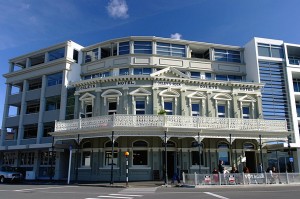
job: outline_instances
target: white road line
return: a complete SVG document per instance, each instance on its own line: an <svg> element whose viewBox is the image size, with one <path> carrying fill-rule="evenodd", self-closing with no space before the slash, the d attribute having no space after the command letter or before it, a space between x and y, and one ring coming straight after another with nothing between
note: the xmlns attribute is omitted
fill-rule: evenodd
<svg viewBox="0 0 300 199"><path fill-rule="evenodd" d="M224 199L229 199L229 198L221 196L222 195L218 195L210 192L203 192L203 193L213 196L217 198Z"/></svg>
<svg viewBox="0 0 300 199"><path fill-rule="evenodd" d="M133 197L127 197L113 196L97 196L100 198L113 198L126 199L133 199Z"/></svg>
<svg viewBox="0 0 300 199"><path fill-rule="evenodd" d="M119 194L110 194L108 195L122 196L135 197L143 197L143 195L133 195Z"/></svg>
<svg viewBox="0 0 300 199"><path fill-rule="evenodd" d="M59 186L55 187L48 187L40 188L26 189L12 190L11 191L21 192L24 191L29 191L40 190L55 189L66 188L79 187L77 186Z"/></svg>

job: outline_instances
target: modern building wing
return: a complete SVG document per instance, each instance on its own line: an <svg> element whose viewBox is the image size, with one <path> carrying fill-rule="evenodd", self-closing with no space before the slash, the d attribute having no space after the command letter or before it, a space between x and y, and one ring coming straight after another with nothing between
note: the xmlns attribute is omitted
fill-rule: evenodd
<svg viewBox="0 0 300 199"><path fill-rule="evenodd" d="M70 159L72 168L71 173L72 180L115 181L125 181L126 172L124 152L129 151L129 175L132 180L157 180L181 172L190 172L210 173L217 167L219 160L223 160L227 169L234 165L241 170L245 165L253 172L257 172L257 165L262 161L264 169L275 164L281 171L298 171L299 165L296 150L299 145L298 121L297 114L298 106L297 87L298 83L297 70L300 47L277 40L255 38L243 47L154 37L125 37L111 40L84 47L70 41L15 58L10 61L9 73L4 75L7 84L0 150L3 158L2 165L19 166L33 172L38 179L65 179L68 173L67 169ZM13 139L5 139L7 132L14 135ZM71 148L72 158L68 157ZM289 136L293 137L288 144Z"/></svg>

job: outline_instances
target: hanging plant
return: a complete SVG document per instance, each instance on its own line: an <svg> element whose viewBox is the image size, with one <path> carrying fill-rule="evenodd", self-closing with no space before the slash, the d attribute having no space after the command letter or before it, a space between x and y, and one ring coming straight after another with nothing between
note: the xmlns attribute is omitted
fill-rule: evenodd
<svg viewBox="0 0 300 199"><path fill-rule="evenodd" d="M161 109L158 113L158 115L165 115L167 112L163 109Z"/></svg>

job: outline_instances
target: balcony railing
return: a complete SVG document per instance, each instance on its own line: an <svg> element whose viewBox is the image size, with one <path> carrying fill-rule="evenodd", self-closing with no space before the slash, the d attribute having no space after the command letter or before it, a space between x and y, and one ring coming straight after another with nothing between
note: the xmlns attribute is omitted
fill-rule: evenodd
<svg viewBox="0 0 300 199"><path fill-rule="evenodd" d="M204 117L187 116L171 115L121 115L117 114L115 115L111 115L94 117L77 119L60 121L55 121L55 132L59 132L77 130L86 130L96 128L98 129L105 128L121 127L127 130L131 128L160 127L194 129L196 130L207 129L245 131L282 132L287 130L287 124L285 120L274 120L252 119L228 118Z"/></svg>

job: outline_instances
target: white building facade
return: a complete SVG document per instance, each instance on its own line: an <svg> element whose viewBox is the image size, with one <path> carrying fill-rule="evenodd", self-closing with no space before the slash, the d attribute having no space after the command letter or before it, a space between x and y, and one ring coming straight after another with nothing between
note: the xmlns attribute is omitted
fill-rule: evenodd
<svg viewBox="0 0 300 199"><path fill-rule="evenodd" d="M270 166L276 166L282 172L300 170L297 155L299 140L298 119L297 114L300 88L297 77L300 57L300 49L298 45L284 43L283 41L255 38L243 47L152 37L126 37L103 42L84 47L70 41L11 59L9 73L5 74L7 88L3 115L1 143L0 147L2 160L1 165L22 167L27 171L32 171L37 179L54 179L61 180L67 178L69 159L71 163L71 179L85 181L124 181L126 176L125 151L129 151L129 175L131 180L157 180L172 177L174 173L186 172L211 173L217 166L219 160L223 160L228 171L235 164L241 171L245 165L253 172L257 172L257 165L261 162L265 170ZM14 134L13 139L5 139L7 134ZM70 148L72 153L71 160L69 154Z"/></svg>

